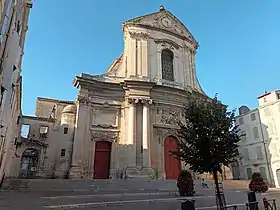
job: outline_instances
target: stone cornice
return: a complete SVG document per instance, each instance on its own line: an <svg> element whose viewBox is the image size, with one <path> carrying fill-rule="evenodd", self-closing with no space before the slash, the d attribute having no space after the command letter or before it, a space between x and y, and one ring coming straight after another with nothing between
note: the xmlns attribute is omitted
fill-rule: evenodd
<svg viewBox="0 0 280 210"><path fill-rule="evenodd" d="M96 89L97 90L103 89L110 90L120 90L122 89L119 83L115 83L106 81L102 81L96 80L93 76L85 74L80 75L82 76L75 76L73 83L74 87L78 88L82 86L84 88L90 89L92 90Z"/></svg>
<svg viewBox="0 0 280 210"><path fill-rule="evenodd" d="M50 123L54 123L55 121L56 120L51 118L47 118L32 116L27 116L23 115L21 118L23 119L21 120L27 119L39 121L49 122Z"/></svg>
<svg viewBox="0 0 280 210"><path fill-rule="evenodd" d="M93 107L99 108L103 108L105 107L108 111L108 109L111 110L116 110L120 108L121 106L121 104L115 104L109 103L106 101L103 103L99 102L99 103L94 101L91 97L84 96L80 95L78 95L76 99L76 106L77 104L78 103L83 104L89 106L91 106L96 105Z"/></svg>
<svg viewBox="0 0 280 210"><path fill-rule="evenodd" d="M120 83L121 85L124 89L131 88L131 87L136 88L136 87L139 88L143 89L143 88L147 89L151 89L152 87L156 85L156 84L157 83L148 81L134 80L127 79L125 80L121 83Z"/></svg>
<svg viewBox="0 0 280 210"><path fill-rule="evenodd" d="M117 142L118 138L119 131L113 130L95 130L91 129L91 140L94 141L102 141Z"/></svg>
<svg viewBox="0 0 280 210"><path fill-rule="evenodd" d="M74 104L74 101L67 101L63 100L53 99L49 98L37 97L37 101L41 101L52 102L56 103L71 104L69 105Z"/></svg>
<svg viewBox="0 0 280 210"><path fill-rule="evenodd" d="M110 125L104 124L100 125L102 124L97 124L99 125L92 125L93 129L95 128L104 129L117 129L117 126Z"/></svg>
<svg viewBox="0 0 280 210"><path fill-rule="evenodd" d="M149 34L148 33L140 32L129 31L130 37L133 39L144 39L145 40L149 38Z"/></svg>
<svg viewBox="0 0 280 210"><path fill-rule="evenodd" d="M186 41L193 45L194 49L198 49L199 45L198 42L195 42L193 41L189 38L185 36L183 36L179 34L166 29L160 28L155 27L143 24L136 23L138 24L132 23L126 23L127 26L141 27L146 29L155 30L153 31L158 31L169 34L178 38Z"/></svg>
<svg viewBox="0 0 280 210"><path fill-rule="evenodd" d="M166 45L167 44L177 49L182 48L182 46L181 46L175 42L171 40L167 39L154 39L154 42L157 44L161 44Z"/></svg>

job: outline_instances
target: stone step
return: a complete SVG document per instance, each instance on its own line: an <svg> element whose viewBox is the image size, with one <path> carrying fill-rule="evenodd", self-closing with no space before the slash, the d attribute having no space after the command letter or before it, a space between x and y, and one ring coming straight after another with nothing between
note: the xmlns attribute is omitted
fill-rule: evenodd
<svg viewBox="0 0 280 210"><path fill-rule="evenodd" d="M172 191L177 190L176 180L145 180L141 179L139 180L135 179L131 180L70 180L48 179L6 179L3 184L2 189L7 190L13 190L28 189L31 191L38 191L61 190L73 190L84 189L91 190L102 189L111 190L122 189L139 190L143 189L148 190L168 190Z"/></svg>

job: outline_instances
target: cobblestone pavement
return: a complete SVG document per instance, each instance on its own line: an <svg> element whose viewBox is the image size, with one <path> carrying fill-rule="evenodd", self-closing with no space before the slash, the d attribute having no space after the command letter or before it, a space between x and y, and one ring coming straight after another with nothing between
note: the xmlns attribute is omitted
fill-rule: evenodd
<svg viewBox="0 0 280 210"><path fill-rule="evenodd" d="M75 188L69 188L69 182L66 188L63 188L47 189L39 191L29 191L25 192L9 191L0 192L0 210L8 210L12 209L19 210L36 210L59 209L86 209L86 210L98 208L106 210L132 210L150 210L179 210L182 202L187 199L195 200L196 208L201 210L206 209L216 209L216 200L213 188L205 189L200 186L199 183L196 183L196 190L197 194L194 197L188 198L179 197L176 191L170 186L165 185L163 180L161 187L154 188L150 185L139 185L137 190L136 183L130 190L128 186L121 187L120 185L114 189L114 184L108 185L102 188L100 182L87 182L82 184L81 186L75 185ZM226 189L225 193L228 205L233 204L238 205L238 209L246 209L244 205L247 201L247 190L242 189L238 190L234 189ZM275 198L280 200L280 192L275 191L262 195L270 199ZM262 199L260 195L258 199Z"/></svg>

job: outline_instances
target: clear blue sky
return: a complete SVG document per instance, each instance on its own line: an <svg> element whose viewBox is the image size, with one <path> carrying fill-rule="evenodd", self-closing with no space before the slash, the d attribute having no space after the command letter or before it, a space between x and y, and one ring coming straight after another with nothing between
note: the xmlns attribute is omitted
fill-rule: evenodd
<svg viewBox="0 0 280 210"><path fill-rule="evenodd" d="M141 15L157 11L161 3L185 24L200 44L196 59L197 73L202 87L209 96L213 96L217 92L221 100L232 108L237 108L241 105L245 104L252 108L257 106L257 97L266 90L280 89L280 15L279 11L280 5L280 0L237 0L233 1L217 0L144 0L139 1L123 0L82 0L78 1L70 0L35 0L29 19L29 28L26 43L23 65L23 114L33 115L35 111L35 102L37 96L69 100L75 99L77 91L72 85L73 77L83 72L94 74L99 74L104 72L114 59L120 55L123 49L123 35L121 27L123 21Z"/></svg>

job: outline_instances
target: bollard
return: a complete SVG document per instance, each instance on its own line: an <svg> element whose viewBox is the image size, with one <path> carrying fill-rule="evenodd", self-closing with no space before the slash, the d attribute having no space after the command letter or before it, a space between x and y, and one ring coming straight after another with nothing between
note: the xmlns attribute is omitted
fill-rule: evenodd
<svg viewBox="0 0 280 210"><path fill-rule="evenodd" d="M181 204L181 210L195 210L195 200L188 200L182 203Z"/></svg>
<svg viewBox="0 0 280 210"><path fill-rule="evenodd" d="M263 200L264 210L268 210L269 208L269 204L268 200L264 197Z"/></svg>
<svg viewBox="0 0 280 210"><path fill-rule="evenodd" d="M276 201L277 200L273 199L273 206L274 210L277 210Z"/></svg>
<svg viewBox="0 0 280 210"><path fill-rule="evenodd" d="M258 205L258 203L256 199L256 195L255 192L248 192L248 199L249 209L252 210L259 210Z"/></svg>

